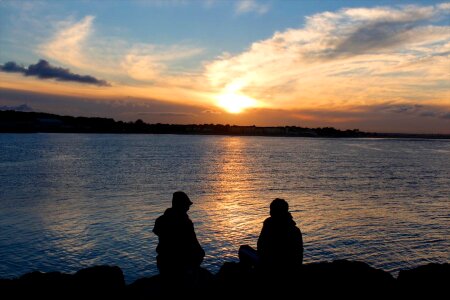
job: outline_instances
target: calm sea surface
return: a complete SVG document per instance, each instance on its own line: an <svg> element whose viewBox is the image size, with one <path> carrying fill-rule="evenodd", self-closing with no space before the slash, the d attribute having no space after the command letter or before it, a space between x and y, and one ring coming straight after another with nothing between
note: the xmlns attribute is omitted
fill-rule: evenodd
<svg viewBox="0 0 450 300"><path fill-rule="evenodd" d="M375 139L341 139L156 135L41 134L0 134L0 277L8 278L35 270L73 272L84 267L102 264L118 265L123 269L128 283L140 277L157 274L155 255L157 239L152 230L155 220L170 204L172 192L184 190L194 203L189 213L194 223L199 240L207 252L203 266L215 273L224 261L236 261L239 244L255 246L263 221L268 215L270 201L277 197L288 200L293 217L304 234L305 262L345 259L366 261L372 266L393 272L431 262L450 262L450 140Z"/></svg>

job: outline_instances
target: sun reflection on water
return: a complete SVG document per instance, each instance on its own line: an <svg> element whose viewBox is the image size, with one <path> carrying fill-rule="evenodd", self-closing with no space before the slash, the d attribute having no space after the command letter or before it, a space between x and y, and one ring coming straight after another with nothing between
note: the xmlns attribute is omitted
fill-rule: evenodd
<svg viewBox="0 0 450 300"><path fill-rule="evenodd" d="M254 205L259 202L251 191L256 190L253 184L255 175L250 164L254 163L246 152L248 144L240 138L232 137L223 137L218 146L219 150L212 160L208 160L207 167L209 174L215 178L208 184L209 191L202 201L200 209L204 214L204 224L198 229L204 231L204 236L209 236L210 242L206 246L211 249L210 256L216 255L220 252L225 254L224 259L236 260L239 245L244 244L256 245L256 240L262 225L261 210L264 209L264 204ZM207 257L205 261L206 265L210 263L219 264L219 261L209 262Z"/></svg>
<svg viewBox="0 0 450 300"><path fill-rule="evenodd" d="M2 180L0 208L0 255L6 263L0 265L0 276L17 276L32 270L73 272L83 266L98 264L120 265L128 282L157 273L155 255L157 238L152 232L154 221L169 206L172 193L176 190L185 190L194 202L189 213L194 223L198 237L207 254L203 266L215 273L224 261L236 261L239 246L245 243L255 247L264 219L269 216L269 203L276 197L287 199L294 218L304 235L306 262L340 259L363 260L376 267L393 272L429 261L440 262L448 260L448 198L449 190L448 161L449 142L429 141L295 139L262 137L115 135L0 135L0 141L7 146L0 148L0 176ZM429 148L436 148L433 156L427 155Z"/></svg>

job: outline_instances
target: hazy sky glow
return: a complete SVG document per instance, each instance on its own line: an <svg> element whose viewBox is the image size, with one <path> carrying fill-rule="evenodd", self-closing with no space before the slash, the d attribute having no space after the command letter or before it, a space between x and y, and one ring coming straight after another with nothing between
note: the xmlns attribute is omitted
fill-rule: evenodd
<svg viewBox="0 0 450 300"><path fill-rule="evenodd" d="M27 104L37 111L76 115L113 117L124 120L142 119L148 122L183 123L226 123L244 125L268 125L331 126L343 129L354 128L369 131L400 132L450 133L450 2L430 1L384 1L267 1L258 0L226 1L217 0L81 1L0 1L0 106Z"/></svg>

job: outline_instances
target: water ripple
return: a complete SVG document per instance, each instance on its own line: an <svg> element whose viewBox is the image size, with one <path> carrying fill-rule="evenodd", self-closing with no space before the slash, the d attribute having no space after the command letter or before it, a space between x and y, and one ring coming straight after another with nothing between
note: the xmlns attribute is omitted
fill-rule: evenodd
<svg viewBox="0 0 450 300"><path fill-rule="evenodd" d="M236 261L239 245L248 244L254 247L272 199L279 197L288 200L294 218L304 235L306 262L340 259L364 260L373 266L392 272L430 262L448 262L450 257L450 141L333 139L156 135L36 134L0 134L0 277L11 277L35 270L73 272L81 268L97 264L119 265L124 271L127 282L157 273L155 260L157 240L152 231L154 221L170 204L171 193L176 190L185 190L194 202L190 212L199 240L207 252L203 266L215 273L224 261Z"/></svg>

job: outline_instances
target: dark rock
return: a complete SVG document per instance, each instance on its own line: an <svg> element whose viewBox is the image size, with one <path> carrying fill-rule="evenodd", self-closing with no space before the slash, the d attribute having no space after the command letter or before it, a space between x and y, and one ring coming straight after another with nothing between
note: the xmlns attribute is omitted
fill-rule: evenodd
<svg viewBox="0 0 450 300"><path fill-rule="evenodd" d="M18 280L10 279L0 279L0 295L8 295L13 293L18 290Z"/></svg>
<svg viewBox="0 0 450 300"><path fill-rule="evenodd" d="M74 275L57 272L53 272L45 273L37 271L25 274L17 279L4 280L0 280L0 295L4 293L13 294L19 299L25 298L28 296L43 299L89 298L91 295L100 296L116 297L122 295L125 285L123 274L120 267L100 266L80 270Z"/></svg>
<svg viewBox="0 0 450 300"><path fill-rule="evenodd" d="M229 297L231 297L237 293L238 293L244 296L248 296L254 294L257 289L258 291L258 277L255 269L249 265L245 263L225 262L219 271L215 276L214 289L219 294Z"/></svg>
<svg viewBox="0 0 450 300"><path fill-rule="evenodd" d="M432 295L444 295L448 293L448 287L450 283L450 264L446 263L442 264L431 263L426 265L421 266L408 270L403 270L399 272L398 279L398 285L399 293L407 295L419 295L419 294L431 296Z"/></svg>
<svg viewBox="0 0 450 300"><path fill-rule="evenodd" d="M137 280L131 284L126 287L126 294L132 299L143 299L154 298L152 297L158 298L165 293L162 287L161 275L157 275L152 277L142 278Z"/></svg>
<svg viewBox="0 0 450 300"><path fill-rule="evenodd" d="M84 269L83 269L75 273L74 277L75 283L77 287L79 292L83 293L101 295L117 295L123 292L125 288L125 283L123 273L119 267L115 266L96 266Z"/></svg>
<svg viewBox="0 0 450 300"><path fill-rule="evenodd" d="M226 262L215 276L205 269L201 269L181 277L162 277L158 275L152 277L139 279L126 287L120 267L108 266L99 266L83 269L72 275L58 272L43 273L39 272L28 273L16 279L0 279L0 295L13 295L18 299L29 297L44 299L90 298L109 299L164 299L178 297L191 298L234 298L238 297L265 298L270 297L279 299L291 296L292 292L300 296L312 295L316 298L327 296L342 296L346 298L363 298L370 297L383 298L395 296L432 296L445 295L450 278L450 264L431 264L400 272L397 281L389 273L374 268L363 262L339 260L331 262L322 262L303 265L293 273L286 274L262 272L250 264Z"/></svg>
<svg viewBox="0 0 450 300"><path fill-rule="evenodd" d="M66 295L71 293L76 289L72 275L56 272L43 273L43 272L36 271L25 274L19 278L11 280L6 288L6 292L16 295L18 299L30 296L46 299L60 299ZM1 290L4 286L0 286Z"/></svg>
<svg viewBox="0 0 450 300"><path fill-rule="evenodd" d="M74 283L72 275L62 273L58 272L52 272L44 273L37 271L29 273L24 275L19 278L20 285L27 288L46 289L50 288L61 289L67 289L72 287Z"/></svg>
<svg viewBox="0 0 450 300"><path fill-rule="evenodd" d="M128 297L131 299L147 299L151 298L156 299L168 299L181 296L185 298L189 298L193 297L200 298L211 298L213 283L213 275L207 270L203 268L199 268L197 271L190 274L185 274L182 276L164 276L158 275L146 278L139 279L127 286L126 292Z"/></svg>
<svg viewBox="0 0 450 300"><path fill-rule="evenodd" d="M360 290L371 291L373 295L384 296L393 291L396 281L389 273L371 267L365 263L340 260L339 261L315 263L304 265L292 273L273 273L261 272L256 269L247 268L245 264L233 263L225 263L217 275L216 289L218 293L230 296L239 292L247 296L254 295L261 297L265 296L288 297L292 291L292 287L294 287L303 293L318 296L340 295L345 296L357 296Z"/></svg>
<svg viewBox="0 0 450 300"><path fill-rule="evenodd" d="M299 280L309 291L317 291L318 294L337 294L349 296L356 296L360 290L371 291L372 295L381 296L386 296L393 291L395 284L395 280L390 273L371 267L367 264L362 262L342 260L337 260L332 262L326 262L307 264L302 267L299 273Z"/></svg>

